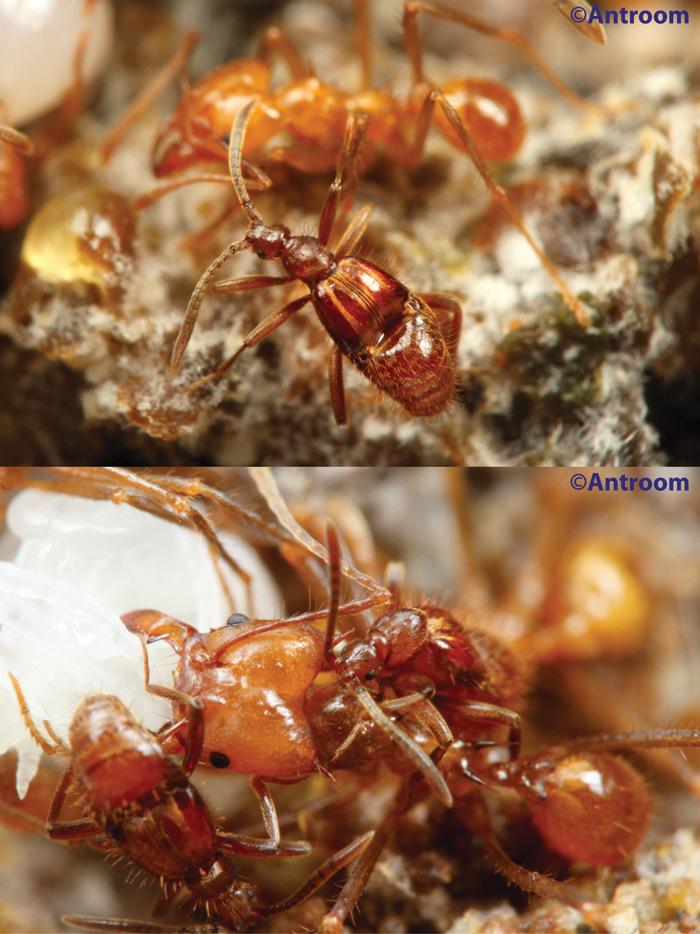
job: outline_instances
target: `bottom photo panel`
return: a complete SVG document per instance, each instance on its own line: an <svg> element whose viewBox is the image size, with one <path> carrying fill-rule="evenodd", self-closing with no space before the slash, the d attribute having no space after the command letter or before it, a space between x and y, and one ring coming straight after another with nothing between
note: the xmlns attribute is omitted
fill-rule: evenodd
<svg viewBox="0 0 700 934"><path fill-rule="evenodd" d="M499 932L688 932L700 930L700 472L692 469L235 468L65 468L0 468L0 932L108 931L421 932L492 934Z"/></svg>

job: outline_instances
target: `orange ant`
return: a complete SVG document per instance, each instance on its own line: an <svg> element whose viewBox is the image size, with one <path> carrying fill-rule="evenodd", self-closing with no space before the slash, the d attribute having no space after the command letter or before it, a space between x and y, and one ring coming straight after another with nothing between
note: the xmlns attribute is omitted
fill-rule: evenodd
<svg viewBox="0 0 700 934"><path fill-rule="evenodd" d="M9 230L21 223L29 209L29 194L27 182L27 168L26 159L34 155L34 144L25 134L9 126L0 125L0 229Z"/></svg>
<svg viewBox="0 0 700 934"><path fill-rule="evenodd" d="M417 802L419 773L443 804L451 806L470 829L481 836L495 867L519 888L591 911L584 898L573 887L526 869L510 859L499 842L479 790L513 789L530 807L533 823L552 850L571 860L611 866L630 856L642 840L652 807L644 783L632 766L608 750L700 745L700 730L653 730L586 737L528 757L520 758L520 718L515 708L522 705L525 683L518 659L484 632L466 628L446 611L435 606L399 607L398 599L358 638L334 635L340 603L340 553L337 535L331 526L327 543L330 594L325 636L292 618L254 623L235 615L228 626L205 635L154 611L138 611L125 617L126 625L153 640L165 638L181 655L174 683L204 703L204 748L212 765L246 772L254 756L263 757L271 781L296 781L315 764L352 769L388 753L376 740L383 733L399 746L417 771L353 868L343 893L321 927L325 931L339 930L361 894L370 871L406 808ZM416 739L393 723L388 713L408 714L430 733L437 744L428 758ZM262 701L263 689L272 691L276 704L283 701L286 728L264 725L271 712ZM336 674L336 682L315 684L318 673L326 668ZM493 727L507 727L506 741L494 738ZM166 730L175 735L185 722L181 719ZM250 684L253 671L260 685ZM370 725L358 718L368 713Z"/></svg>
<svg viewBox="0 0 700 934"><path fill-rule="evenodd" d="M453 79L439 86L425 76L418 24L419 13L435 17L515 45L570 103L587 111L601 110L581 98L559 79L519 31L492 26L479 18L440 3L405 0L403 21L406 49L412 68L412 88L405 100L373 83L369 0L355 0L363 86L357 93L344 93L314 76L279 28L266 31L258 58L236 61L220 68L185 91L174 114L165 122L154 144L154 174L175 177L135 201L139 210L176 188L194 182L226 181L224 174L181 175L182 170L203 163L223 164L227 154L224 141L243 102L254 95L260 102L251 119L243 154L265 163L282 163L304 172L324 172L334 168L349 118L356 113L366 113L367 137L373 155L382 149L393 164L410 168L420 163L432 123L450 144L470 157L492 196L505 208L512 222L525 237L582 327L588 326L589 316L532 236L504 188L496 182L486 163L511 160L521 147L527 128L515 98L503 83L477 78ZM133 121L148 108L165 85L188 61L197 37L190 32L173 57L145 89L102 146L104 159L108 159ZM280 52L293 80L275 90L271 90L271 53ZM283 131L294 141L288 146L269 149L268 143ZM270 182L264 173L253 169L256 188L267 188ZM217 226L230 212L229 208L212 226ZM560 7L568 0L555 0Z"/></svg>
<svg viewBox="0 0 700 934"><path fill-rule="evenodd" d="M304 855L310 848L305 842L284 843L272 834L268 840L226 832L215 826L207 806L189 779L200 757L203 732L202 704L178 691L149 683L148 659L143 648L147 691L187 707L187 737L182 765L165 754L159 738L140 725L118 697L98 694L87 696L76 709L70 727L70 746L66 746L56 735L49 723L45 723L51 742L36 727L16 677L9 675L28 731L47 755L69 755L72 761L57 785L47 818L46 833L52 839L64 841L100 839L108 850L119 851L160 879L161 889L157 910L163 910L183 891L218 920L216 924L193 925L191 931L239 930L298 905L362 852L372 838L371 832L360 837L325 861L293 895L273 905L263 904L258 887L238 879L226 857L231 854L252 857ZM173 930L172 926L110 918L66 917L64 922L84 930ZM88 814L77 820L63 821L59 818L70 787L81 793Z"/></svg>
<svg viewBox="0 0 700 934"><path fill-rule="evenodd" d="M318 236L294 235L282 224L267 226L251 201L241 174L241 152L248 122L258 101L254 98L239 111L231 133L229 169L238 200L250 222L246 237L229 245L205 270L194 289L172 353L171 370L177 373L193 330L206 289L221 266L235 254L251 248L262 260L280 259L285 268L286 276L245 276L216 283L216 291L234 292L265 288L300 280L310 291L267 317L245 337L240 348L214 371L187 387L189 391L226 373L245 349L258 345L310 301L334 343L329 368L330 395L335 421L342 426L347 420L341 355L345 354L366 377L415 416L439 415L451 402L454 394L454 357L461 325L461 308L455 300L439 293L412 294L401 282L376 265L353 254L368 224L371 206L365 206L346 229L333 252L328 247L339 201L364 137L366 119L361 115L350 116L336 178L329 190L319 221Z"/></svg>

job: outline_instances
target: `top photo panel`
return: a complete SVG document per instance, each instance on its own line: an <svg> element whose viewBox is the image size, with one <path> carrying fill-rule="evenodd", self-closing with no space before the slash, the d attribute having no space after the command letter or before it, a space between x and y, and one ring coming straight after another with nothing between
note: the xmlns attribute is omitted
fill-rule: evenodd
<svg viewBox="0 0 700 934"><path fill-rule="evenodd" d="M277 465L700 465L700 345L696 311L700 305L700 4L694 0L635 0L590 4L583 0L286 0L0 0L0 462L4 464Z"/></svg>

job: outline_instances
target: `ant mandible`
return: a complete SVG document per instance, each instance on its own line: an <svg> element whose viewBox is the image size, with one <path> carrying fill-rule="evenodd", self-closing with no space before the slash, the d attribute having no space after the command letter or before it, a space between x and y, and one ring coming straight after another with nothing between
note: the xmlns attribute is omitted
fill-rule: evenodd
<svg viewBox="0 0 700 934"><path fill-rule="evenodd" d="M202 703L175 690L149 683L148 660L144 644L144 662L147 691L186 706L187 737L182 765L166 754L159 738L140 725L120 699L110 695L91 694L80 703L71 719L69 747L58 738L49 723L45 725L50 741L38 730L16 677L10 676L23 719L31 735L47 755L69 755L71 762L57 785L46 822L46 834L52 839L66 841L106 838L108 847L125 855L160 879L162 887L156 910L165 910L183 890L194 902L207 907L208 914L230 930L243 930L263 919L289 909L305 900L334 874L358 856L372 839L372 833L361 836L326 860L293 895L273 905L264 905L258 887L238 879L226 858L229 854L253 857L305 855L310 847L304 842L281 842L279 836L262 839L226 832L215 826L206 804L189 780L200 758L203 733ZM110 918L66 917L66 923L84 930L128 930L169 931L172 926ZM80 820L60 821L61 809L71 786L81 793L88 813ZM195 932L221 930L220 924L202 924L187 928Z"/></svg>
<svg viewBox="0 0 700 934"><path fill-rule="evenodd" d="M366 116L351 114L335 180L331 185L319 219L318 236L293 235L285 225L267 225L253 205L241 174L241 155L246 128L258 100L254 97L243 107L235 119L230 138L229 167L236 194L250 224L245 237L229 245L204 271L193 292L171 356L172 373L178 372L206 290L219 268L235 254L251 248L262 260L280 259L285 268L286 276L245 276L220 282L215 287L216 291L233 292L265 288L301 280L310 291L267 317L245 337L240 348L216 370L187 387L189 391L226 373L243 351L260 343L311 301L318 316L334 342L329 369L330 399L337 424L347 422L342 366L343 353L373 383L415 416L431 416L444 411L454 397L454 360L461 324L461 308L455 300L439 293L414 294L387 271L353 254L368 224L372 206L364 206L348 226L332 252L328 246L340 198L358 155L366 128Z"/></svg>
<svg viewBox="0 0 700 934"><path fill-rule="evenodd" d="M174 189L195 182L225 182L224 174L180 174L189 167L202 164L220 164L226 159L225 141L233 118L244 100L255 94L261 101L252 116L243 154L265 164L282 163L304 172L325 172L333 169L349 116L361 112L367 114L367 137L372 154L363 161L366 168L381 149L392 163L410 168L420 163L432 123L450 144L470 157L488 189L530 245L582 327L588 326L590 317L531 234L504 188L495 181L486 161L505 162L515 157L525 137L526 125L515 97L502 82L477 78L458 78L438 86L425 76L418 20L420 14L436 17L514 45L572 105L584 110L600 112L604 110L579 97L555 74L518 30L492 26L470 13L460 12L440 3L406 0L404 7L404 37L412 72L412 87L405 99L375 85L373 79L369 0L354 0L363 82L360 91L348 94L322 81L307 67L288 39L276 28L269 29L262 40L259 58L230 62L186 90L176 110L160 130L154 145L154 170L157 177L169 177L169 181L136 199L135 207L140 210ZM197 36L189 33L173 57L148 85L103 144L103 158L109 158L122 139L129 125L149 106L171 78L187 64ZM288 66L292 81L272 91L271 53L279 52ZM244 160L244 167L251 177L250 188L265 189L272 183L265 173ZM269 142L283 131L293 140L289 145L269 149ZM207 230L214 228L231 213L229 207ZM554 0L561 9L569 0Z"/></svg>

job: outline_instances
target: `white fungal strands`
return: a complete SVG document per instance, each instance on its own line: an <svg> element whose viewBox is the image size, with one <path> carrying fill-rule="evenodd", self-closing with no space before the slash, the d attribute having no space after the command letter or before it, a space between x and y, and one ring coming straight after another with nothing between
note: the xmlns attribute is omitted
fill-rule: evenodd
<svg viewBox="0 0 700 934"><path fill-rule="evenodd" d="M149 728L156 728L169 718L169 704L145 692L141 644L121 623L120 615L131 610L153 608L186 621L202 631L223 626L231 613L248 611L244 582L226 567L220 569L233 600L229 601L205 540L200 534L126 505L28 489L15 496L8 509L7 524L12 536L18 540L14 562L0 562L0 710L0 754L14 748L18 753L17 793L23 796L38 767L41 753L22 721L8 675L10 671L20 683L32 715L40 729L45 718L64 741L75 706L89 693L108 693L118 695ZM253 578L253 610L256 616L271 617L281 613L278 589L253 548L237 537L226 533L220 537L231 555ZM176 656L164 643L149 646L153 681L169 684ZM6 539L2 546L5 554L12 549Z"/></svg>

